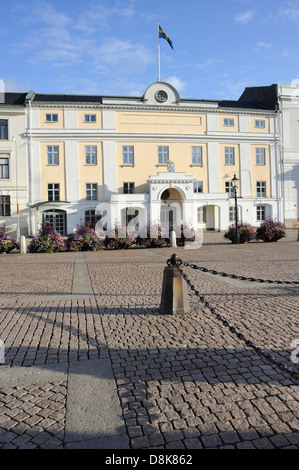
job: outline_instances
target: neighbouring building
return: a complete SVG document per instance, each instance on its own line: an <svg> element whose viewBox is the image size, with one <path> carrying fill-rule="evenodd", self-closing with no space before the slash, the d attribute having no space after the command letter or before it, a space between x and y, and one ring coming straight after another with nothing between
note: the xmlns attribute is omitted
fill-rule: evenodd
<svg viewBox="0 0 299 470"><path fill-rule="evenodd" d="M29 234L28 227L28 215L29 211L28 202L27 152L26 140L24 136L26 128L26 114L25 101L26 93L0 93L0 230L4 224L8 231L17 236Z"/></svg>
<svg viewBox="0 0 299 470"><path fill-rule="evenodd" d="M11 159L11 172L16 149L22 165L22 199L20 215L30 235L35 235L42 221L49 221L64 235L71 233L84 221L94 222L110 211L111 223L118 220L124 227L137 217L145 223L170 222L184 222L194 228L203 227L207 230L224 230L235 221L235 204L231 181L235 174L239 179L238 202L238 218L257 226L268 217L292 224L298 217L299 146L297 128L299 118L299 101L294 94L299 88L277 85L247 88L238 101L191 99L182 99L176 89L168 83L157 82L150 85L140 97L28 93L19 95L23 100L19 112L15 104L0 107L0 120L5 121L9 112L17 119L18 112L22 129L10 132L7 138L0 140L0 152ZM10 194L12 207L16 206L16 185ZM18 146L10 140L15 133ZM2 179L0 185L0 191L6 182ZM1 147L5 140L8 148Z"/></svg>

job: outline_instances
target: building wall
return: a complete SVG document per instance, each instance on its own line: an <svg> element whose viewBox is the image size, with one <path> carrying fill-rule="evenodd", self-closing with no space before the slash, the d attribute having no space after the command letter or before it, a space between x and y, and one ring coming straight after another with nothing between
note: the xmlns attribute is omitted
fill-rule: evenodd
<svg viewBox="0 0 299 470"><path fill-rule="evenodd" d="M299 134L298 130L299 116L299 85L279 85L279 91L281 114L281 134L283 161L283 173L282 177L284 208L284 215L287 226L291 228L293 221L299 220Z"/></svg>
<svg viewBox="0 0 299 470"><path fill-rule="evenodd" d="M194 226L198 226L198 209L204 208L208 221L205 227L225 230L231 222L229 216L235 200L227 194L225 184L236 175L240 180L238 205L242 219L255 225L261 224L257 219L257 205L266 206L267 214L276 218L281 216L281 195L277 182L279 178L280 156L277 140L276 126L277 115L271 111L252 110L238 106L234 109L221 109L216 102L179 101L177 92L168 84L153 84L147 89L143 100L118 98L107 98L100 104L93 106L86 104L53 103L52 105L31 101L31 140L27 150L30 157L31 200L32 210L32 231L36 230L43 210L58 207L68 213L68 233L72 232L82 220L86 210L95 209L98 203L111 203L118 211L117 215L127 207L145 207L149 218L158 218L161 202L161 194L166 189L173 188L182 194L182 209ZM158 161L158 146L169 146L169 159L175 163L175 173L168 173L166 164L161 165ZM47 184L56 182L61 184L61 203L54 205L47 201ZM46 145L58 145L61 158L57 168L46 164ZM87 165L85 159L85 146L97 146L97 164ZM98 200L86 201L86 183L96 183L98 187ZM134 164L128 165L123 163L123 146L134 146ZM164 88L170 98L170 102L165 104L155 102L155 89ZM192 164L192 146L202 147L202 165ZM265 148L266 165L255 165L255 148ZM266 181L266 198L256 197L256 181ZM225 147L233 147L235 154L234 164L225 164ZM135 183L135 194L123 194L123 185L129 182ZM58 123L45 122L45 113L58 113ZM193 183L203 181L203 193L193 192ZM85 122L85 114L96 114L96 122ZM265 127L255 127L255 120L265 120Z"/></svg>
<svg viewBox="0 0 299 470"><path fill-rule="evenodd" d="M0 119L8 120L8 139L0 139L0 158L7 158L9 162L9 178L0 179L0 196L10 196L10 216L0 216L0 225L1 227L4 223L13 236L23 235L28 235L28 210L27 206L28 196L27 164L26 149L26 145L24 137L25 123L25 111L24 107L18 106L6 106L2 105L0 108Z"/></svg>

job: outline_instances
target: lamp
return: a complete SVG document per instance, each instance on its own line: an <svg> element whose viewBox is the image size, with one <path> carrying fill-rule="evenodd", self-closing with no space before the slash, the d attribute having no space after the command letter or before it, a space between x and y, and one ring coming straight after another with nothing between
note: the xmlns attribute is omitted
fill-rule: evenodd
<svg viewBox="0 0 299 470"><path fill-rule="evenodd" d="M235 233L235 242L236 244L240 244L240 235L238 225L238 214L237 195L237 191L239 187L239 180L234 173L234 177L231 181L234 192L235 198L235 228L236 226Z"/></svg>

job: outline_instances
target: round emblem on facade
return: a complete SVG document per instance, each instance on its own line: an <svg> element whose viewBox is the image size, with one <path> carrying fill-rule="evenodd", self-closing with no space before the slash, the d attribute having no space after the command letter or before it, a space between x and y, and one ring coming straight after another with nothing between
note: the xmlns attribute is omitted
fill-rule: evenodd
<svg viewBox="0 0 299 470"><path fill-rule="evenodd" d="M155 95L156 100L159 102L163 102L167 101L168 97L167 93L163 90L159 90Z"/></svg>

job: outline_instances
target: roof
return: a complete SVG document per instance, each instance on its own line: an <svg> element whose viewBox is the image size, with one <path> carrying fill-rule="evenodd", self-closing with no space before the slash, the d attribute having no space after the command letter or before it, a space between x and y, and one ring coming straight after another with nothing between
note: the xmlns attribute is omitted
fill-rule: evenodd
<svg viewBox="0 0 299 470"><path fill-rule="evenodd" d="M34 95L33 102L44 102L67 103L71 102L78 103L97 103L101 104L102 102L102 97L97 95L82 95L60 94L40 94L38 93Z"/></svg>
<svg viewBox="0 0 299 470"><path fill-rule="evenodd" d="M4 92L6 93L0 93L0 105L11 106L24 106L27 93L26 93Z"/></svg>
<svg viewBox="0 0 299 470"><path fill-rule="evenodd" d="M264 106L266 109L277 110L278 98L277 84L273 84L269 86L250 87L246 87L243 93L239 99L239 101L245 103L245 102L249 103L249 102L257 104Z"/></svg>

